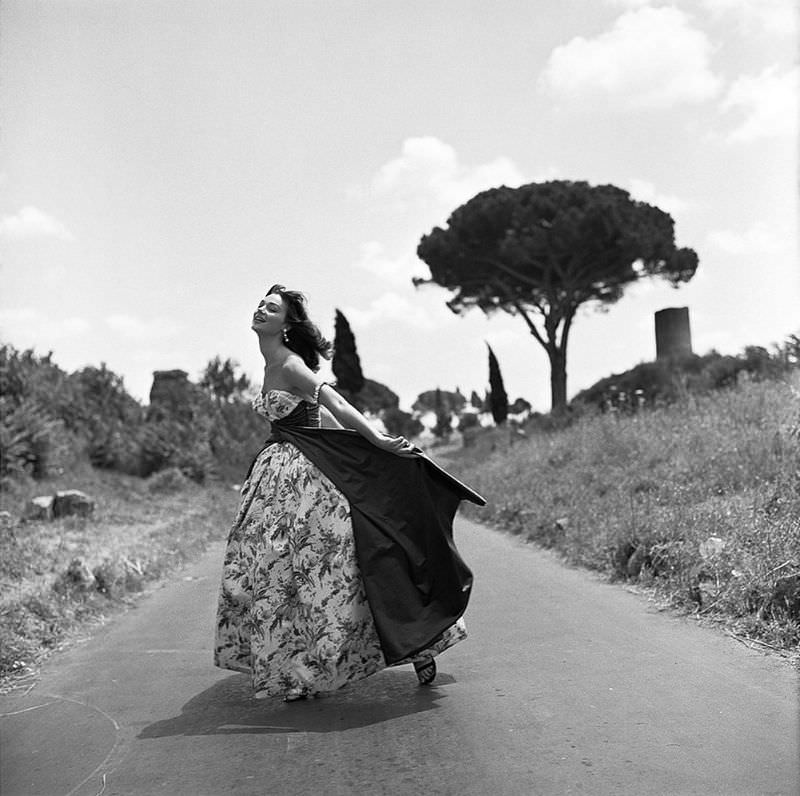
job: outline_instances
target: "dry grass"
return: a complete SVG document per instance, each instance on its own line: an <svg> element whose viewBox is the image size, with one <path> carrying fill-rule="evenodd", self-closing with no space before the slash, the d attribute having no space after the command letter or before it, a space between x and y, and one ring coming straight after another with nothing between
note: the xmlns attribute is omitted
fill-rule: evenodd
<svg viewBox="0 0 800 796"><path fill-rule="evenodd" d="M234 513L237 493L229 487L217 484L202 487L170 474L158 474L147 481L115 474L87 470L75 476L8 488L3 491L2 508L11 512L12 522L0 531L0 683L6 687L35 672L43 659L87 625L125 607L142 589L200 553L209 542L224 538ZM89 519L73 517L49 521L19 521L23 506L34 494L51 494L58 489L73 488L77 485L97 500L95 514Z"/></svg>
<svg viewBox="0 0 800 796"><path fill-rule="evenodd" d="M561 553L570 562L641 584L672 604L724 622L731 631L776 648L794 650L800 646L800 395L790 384L776 382L748 383L734 390L688 399L679 405L631 416L604 415L584 418L564 430L532 434L528 440L509 445L508 436L496 433L486 446L466 450L450 465L491 502L475 516Z"/></svg>

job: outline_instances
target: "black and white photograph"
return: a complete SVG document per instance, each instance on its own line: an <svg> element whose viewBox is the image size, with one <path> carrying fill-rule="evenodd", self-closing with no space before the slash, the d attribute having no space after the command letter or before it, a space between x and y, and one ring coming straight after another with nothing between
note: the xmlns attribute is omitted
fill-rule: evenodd
<svg viewBox="0 0 800 796"><path fill-rule="evenodd" d="M5 796L776 796L800 794L800 125L799 6L785 0L0 0L0 793Z"/></svg>

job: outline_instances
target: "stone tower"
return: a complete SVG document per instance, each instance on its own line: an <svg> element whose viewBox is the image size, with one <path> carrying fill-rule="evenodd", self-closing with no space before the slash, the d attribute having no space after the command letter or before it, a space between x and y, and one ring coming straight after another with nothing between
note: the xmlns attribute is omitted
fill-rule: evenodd
<svg viewBox="0 0 800 796"><path fill-rule="evenodd" d="M655 313L656 359L661 360L676 357L687 356L692 354L690 323L688 306L661 309Z"/></svg>
<svg viewBox="0 0 800 796"><path fill-rule="evenodd" d="M190 420L192 416L192 386L188 380L188 374L182 370L175 369L166 371L153 371L154 378L149 397L148 419L161 419L165 417L171 417L181 420Z"/></svg>

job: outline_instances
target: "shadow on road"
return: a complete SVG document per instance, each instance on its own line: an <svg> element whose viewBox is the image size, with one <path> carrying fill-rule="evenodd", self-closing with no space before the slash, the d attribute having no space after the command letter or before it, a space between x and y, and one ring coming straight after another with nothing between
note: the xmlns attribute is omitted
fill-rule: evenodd
<svg viewBox="0 0 800 796"><path fill-rule="evenodd" d="M286 704L278 698L259 700L253 699L249 676L236 674L220 681L191 699L183 706L181 715L151 723L140 732L138 739L150 739L180 735L255 734L306 732L336 732L380 723L403 716L435 709L437 700L444 698L440 687L455 681L450 675L440 674L434 688L419 688L410 666L408 670L385 671L322 698Z"/></svg>

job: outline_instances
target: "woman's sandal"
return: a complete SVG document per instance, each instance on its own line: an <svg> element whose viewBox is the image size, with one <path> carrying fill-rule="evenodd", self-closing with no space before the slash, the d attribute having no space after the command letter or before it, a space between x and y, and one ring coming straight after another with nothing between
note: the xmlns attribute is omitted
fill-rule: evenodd
<svg viewBox="0 0 800 796"><path fill-rule="evenodd" d="M286 694L283 698L285 702L292 702L310 699L316 699L322 697L323 692L313 691L309 692L293 689Z"/></svg>
<svg viewBox="0 0 800 796"><path fill-rule="evenodd" d="M436 666L434 658L430 657L420 662L414 662L414 667L420 686L428 686L432 684L436 676L437 672Z"/></svg>

